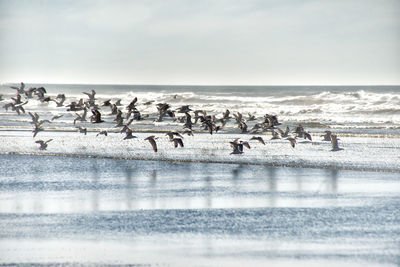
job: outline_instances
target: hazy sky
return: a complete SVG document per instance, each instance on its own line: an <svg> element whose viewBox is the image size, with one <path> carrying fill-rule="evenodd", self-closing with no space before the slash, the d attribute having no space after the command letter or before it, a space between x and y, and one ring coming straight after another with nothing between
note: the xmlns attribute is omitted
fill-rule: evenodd
<svg viewBox="0 0 400 267"><path fill-rule="evenodd" d="M0 82L82 83L153 84L222 84L233 85L356 84L400 84L400 0L336 0L328 1L278 0L206 1L200 0L114 1L0 0Z"/></svg>

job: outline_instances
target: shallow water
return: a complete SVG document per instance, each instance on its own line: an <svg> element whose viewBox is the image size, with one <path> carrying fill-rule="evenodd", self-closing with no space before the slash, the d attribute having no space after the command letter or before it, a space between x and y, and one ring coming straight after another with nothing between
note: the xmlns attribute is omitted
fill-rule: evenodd
<svg viewBox="0 0 400 267"><path fill-rule="evenodd" d="M285 168L231 164L186 163L172 162L9 155L0 155L0 249L0 258L3 263L50 263L139 264L169 266L263 266L267 265L350 266L398 265L400 261L400 182L398 173L367 172L336 170Z"/></svg>

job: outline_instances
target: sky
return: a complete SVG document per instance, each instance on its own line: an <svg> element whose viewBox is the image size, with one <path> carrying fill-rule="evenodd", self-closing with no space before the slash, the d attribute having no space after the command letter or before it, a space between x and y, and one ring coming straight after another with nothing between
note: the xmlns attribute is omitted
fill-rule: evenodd
<svg viewBox="0 0 400 267"><path fill-rule="evenodd" d="M400 85L400 0L337 0L333 1L297 0L150 0L143 1L112 0L0 0L0 82L54 83L139 84L234 85Z"/></svg>

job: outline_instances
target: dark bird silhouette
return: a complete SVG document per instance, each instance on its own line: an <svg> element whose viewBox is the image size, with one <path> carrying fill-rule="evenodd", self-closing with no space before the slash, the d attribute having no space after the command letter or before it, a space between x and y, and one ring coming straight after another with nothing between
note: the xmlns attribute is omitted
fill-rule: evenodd
<svg viewBox="0 0 400 267"><path fill-rule="evenodd" d="M336 151L343 150L343 148L339 148L338 140L340 140L336 137L338 136L334 134L331 134L331 138L332 150L330 151Z"/></svg>
<svg viewBox="0 0 400 267"><path fill-rule="evenodd" d="M157 145L155 139L157 138L154 136L150 136L146 138L143 140L148 140L150 143L155 153L156 151L157 153Z"/></svg>
<svg viewBox="0 0 400 267"><path fill-rule="evenodd" d="M25 92L24 90L25 86L25 85L22 81L20 84L20 87L12 86L9 87L18 91L16 92L19 94L24 94Z"/></svg>
<svg viewBox="0 0 400 267"><path fill-rule="evenodd" d="M286 139L289 140L292 147L295 148L295 147L297 143L295 138L294 137L290 137Z"/></svg>
<svg viewBox="0 0 400 267"><path fill-rule="evenodd" d="M50 139L46 141L40 140L34 142L40 144L40 148L38 149L42 150L46 150L47 146L49 145L46 145L54 139Z"/></svg>
<svg viewBox="0 0 400 267"><path fill-rule="evenodd" d="M133 136L133 132L128 126L125 132L126 134L126 135L123 140L135 138L138 138L135 136Z"/></svg>
<svg viewBox="0 0 400 267"><path fill-rule="evenodd" d="M101 131L96 135L96 137L100 135L103 135L108 136L108 132L105 130Z"/></svg>
<svg viewBox="0 0 400 267"><path fill-rule="evenodd" d="M323 141L331 141L331 136L332 132L330 131L325 131L325 135L323 137Z"/></svg>
<svg viewBox="0 0 400 267"><path fill-rule="evenodd" d="M166 134L169 138L171 142L174 138L174 136L176 136L182 138L184 137L179 133L177 132L167 132Z"/></svg>
<svg viewBox="0 0 400 267"><path fill-rule="evenodd" d="M189 129L185 129L187 130L184 130L183 134L187 134L189 136L194 136L193 131Z"/></svg>
<svg viewBox="0 0 400 267"><path fill-rule="evenodd" d="M264 146L265 144L265 143L262 137L258 137L254 136L249 140L256 140L263 144Z"/></svg>
<svg viewBox="0 0 400 267"><path fill-rule="evenodd" d="M101 114L98 110L94 109L93 108L92 113L93 114L91 118L92 123L101 123L105 121L101 119Z"/></svg>
<svg viewBox="0 0 400 267"><path fill-rule="evenodd" d="M77 128L79 133L84 133L82 134L87 135L87 128L79 127L75 127Z"/></svg>
<svg viewBox="0 0 400 267"><path fill-rule="evenodd" d="M177 148L179 144L180 147L184 147L184 146L183 142L181 138L174 138L170 141L173 142L174 142L174 147Z"/></svg>

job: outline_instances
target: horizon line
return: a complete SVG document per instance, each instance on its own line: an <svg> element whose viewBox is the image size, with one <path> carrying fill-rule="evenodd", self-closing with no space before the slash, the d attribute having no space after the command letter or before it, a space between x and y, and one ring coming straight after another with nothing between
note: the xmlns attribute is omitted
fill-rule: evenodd
<svg viewBox="0 0 400 267"><path fill-rule="evenodd" d="M32 84L55 85L105 85L128 86L202 86L206 87L213 86L227 86L244 87L249 86L254 87L279 86L283 87L294 86L315 86L313 87L322 86L400 86L400 84L261 84L263 85L257 84L183 84L173 83L169 84L155 83L154 84L148 83L140 83L134 84L136 83L69 83L71 82L64 83L58 82L54 83L48 82L23 82L25 84ZM0 85L14 84L18 84L22 82L1 82L0 81Z"/></svg>

